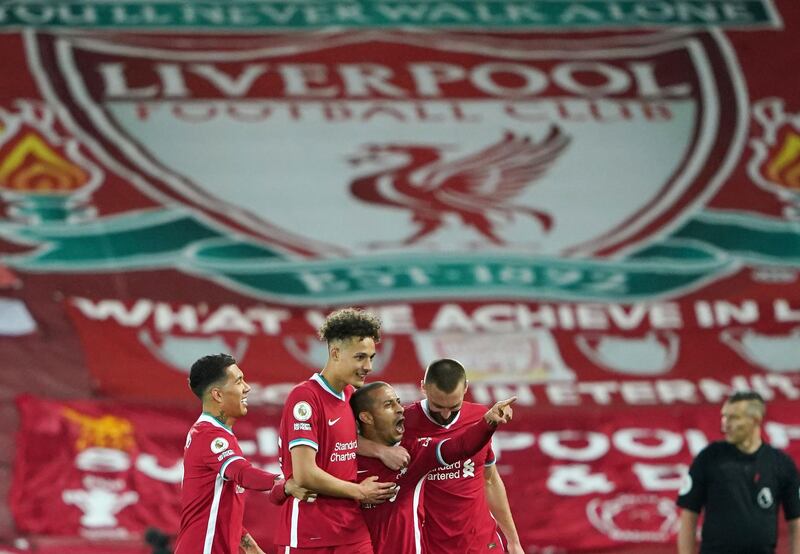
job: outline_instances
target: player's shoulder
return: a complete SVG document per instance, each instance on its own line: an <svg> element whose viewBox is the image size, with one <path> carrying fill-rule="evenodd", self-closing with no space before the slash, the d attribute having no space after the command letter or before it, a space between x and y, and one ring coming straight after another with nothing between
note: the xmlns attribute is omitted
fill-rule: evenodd
<svg viewBox="0 0 800 554"><path fill-rule="evenodd" d="M408 450L416 444L421 437L413 437L405 434L398 445Z"/></svg>
<svg viewBox="0 0 800 554"><path fill-rule="evenodd" d="M457 427L465 426L474 423L483 417L487 410L487 408L481 404L465 401L462 404L459 418L457 422Z"/></svg>
<svg viewBox="0 0 800 554"><path fill-rule="evenodd" d="M290 409L294 402L303 401L310 402L316 404L319 399L319 386L312 380L310 379L299 383L292 388L287 397L287 401L284 405Z"/></svg>
<svg viewBox="0 0 800 554"><path fill-rule="evenodd" d="M232 429L215 420L210 416L204 412L192 426L189 432L196 435L215 434L220 434L228 436L233 436L234 434Z"/></svg>
<svg viewBox="0 0 800 554"><path fill-rule="evenodd" d="M479 416L483 416L486 412L488 408L481 404L469 401L463 401L461 410L464 414L472 417Z"/></svg>
<svg viewBox="0 0 800 554"><path fill-rule="evenodd" d="M424 436L413 436L405 435L400 444L404 448L408 451L413 459L414 453L428 447L432 444L438 443L441 439Z"/></svg>
<svg viewBox="0 0 800 554"><path fill-rule="evenodd" d="M763 452L763 455L782 467L786 470L796 472L796 466L794 461L790 455L783 450L773 446L767 443L763 443L760 454Z"/></svg>
<svg viewBox="0 0 800 554"><path fill-rule="evenodd" d="M404 405L404 417L408 425L409 420L413 422L425 417L420 400L408 405Z"/></svg>
<svg viewBox="0 0 800 554"><path fill-rule="evenodd" d="M700 450L696 457L698 459L714 459L722 457L728 457L734 453L731 448L731 445L725 441L713 441Z"/></svg>
<svg viewBox="0 0 800 554"><path fill-rule="evenodd" d="M236 443L236 439L232 431L224 427L219 424L217 425L204 419L199 419L192 427L187 437L187 442L186 447L188 451L204 451L207 449L214 453L219 453L228 449L230 445Z"/></svg>
<svg viewBox="0 0 800 554"><path fill-rule="evenodd" d="M414 440L421 435L429 432L433 425L427 417L421 405L420 400L412 404L404 406L405 429L404 440Z"/></svg>

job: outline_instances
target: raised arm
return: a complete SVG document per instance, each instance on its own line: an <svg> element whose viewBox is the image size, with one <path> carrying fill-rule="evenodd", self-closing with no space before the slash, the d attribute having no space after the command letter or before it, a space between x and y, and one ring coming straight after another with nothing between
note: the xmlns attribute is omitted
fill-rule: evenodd
<svg viewBox="0 0 800 554"><path fill-rule="evenodd" d="M483 420L479 421L468 427L450 439L442 442L439 446L440 450L440 462L448 464L475 454L489 442L498 425L510 421L513 414L511 406L517 397L513 397L497 403L484 414Z"/></svg>

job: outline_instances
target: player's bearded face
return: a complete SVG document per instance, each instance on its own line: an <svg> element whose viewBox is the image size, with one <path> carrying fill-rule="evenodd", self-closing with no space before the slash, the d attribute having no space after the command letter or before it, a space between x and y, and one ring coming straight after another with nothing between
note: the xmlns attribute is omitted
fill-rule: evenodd
<svg viewBox="0 0 800 554"><path fill-rule="evenodd" d="M352 339L348 341L344 341L339 347L339 358L340 374L345 382L357 388L359 388L364 385L367 375L372 372L372 362L376 352L375 341L371 338L367 337L362 339Z"/></svg>
<svg viewBox="0 0 800 554"><path fill-rule="evenodd" d="M452 392L446 393L433 384L427 384L423 385L423 391L428 401L428 410L431 418L441 425L447 425L453 421L457 416L461 408L466 390L466 383L460 383Z"/></svg>

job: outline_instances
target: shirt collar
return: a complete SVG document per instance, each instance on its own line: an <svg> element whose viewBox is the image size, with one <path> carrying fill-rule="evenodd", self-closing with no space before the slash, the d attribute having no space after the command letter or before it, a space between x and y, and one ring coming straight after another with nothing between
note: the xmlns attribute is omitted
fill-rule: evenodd
<svg viewBox="0 0 800 554"><path fill-rule="evenodd" d="M321 388L341 401L345 401L345 396L344 391L337 393L324 377L319 373L315 373L311 378L311 380L316 382Z"/></svg>
<svg viewBox="0 0 800 554"><path fill-rule="evenodd" d="M234 435L232 428L228 426L223 424L211 415L204 411L199 417L195 423L206 422L224 430L230 434Z"/></svg>

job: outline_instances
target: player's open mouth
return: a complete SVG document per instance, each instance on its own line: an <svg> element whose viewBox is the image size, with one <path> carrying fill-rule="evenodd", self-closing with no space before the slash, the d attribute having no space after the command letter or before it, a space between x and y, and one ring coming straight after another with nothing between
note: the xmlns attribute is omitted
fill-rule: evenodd
<svg viewBox="0 0 800 554"><path fill-rule="evenodd" d="M248 400L247 397L243 397L241 401L242 404L246 405L248 404Z"/></svg>
<svg viewBox="0 0 800 554"><path fill-rule="evenodd" d="M395 426L396 430L400 433L404 433L404 417L401 417L396 421Z"/></svg>

